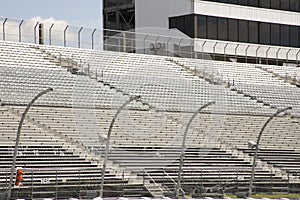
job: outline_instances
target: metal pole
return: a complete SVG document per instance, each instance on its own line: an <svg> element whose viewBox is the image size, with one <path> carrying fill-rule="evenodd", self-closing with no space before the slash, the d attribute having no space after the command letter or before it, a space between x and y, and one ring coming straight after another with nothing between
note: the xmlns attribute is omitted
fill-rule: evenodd
<svg viewBox="0 0 300 200"><path fill-rule="evenodd" d="M21 27L24 21L25 20L22 20L19 25L19 42L21 42Z"/></svg>
<svg viewBox="0 0 300 200"><path fill-rule="evenodd" d="M140 98L142 98L139 96L135 96L133 97L129 97L131 98L121 105L121 106L117 111L113 117L111 122L109 128L106 140L105 155L102 168L101 179L100 193L100 197L103 197L104 187L104 181L106 168L106 164L108 159L109 146L110 142L110 138L113 126L117 118L120 113L126 106L127 105L131 102Z"/></svg>
<svg viewBox="0 0 300 200"><path fill-rule="evenodd" d="M215 54L215 49L218 43L219 42L216 42L213 47L214 60L216 60L216 54L215 56L216 52Z"/></svg>
<svg viewBox="0 0 300 200"><path fill-rule="evenodd" d="M248 50L250 47L250 45L248 45L245 51L246 57L246 63L248 63Z"/></svg>
<svg viewBox="0 0 300 200"><path fill-rule="evenodd" d="M69 26L68 24L64 30L64 47L66 47L66 41L67 37L66 39L66 33Z"/></svg>
<svg viewBox="0 0 300 200"><path fill-rule="evenodd" d="M51 36L52 32L52 29L54 25L55 24L52 24L49 29L49 44L51 47L52 41L52 34Z"/></svg>
<svg viewBox="0 0 300 200"><path fill-rule="evenodd" d="M202 59L204 59L204 46L207 41L206 39L201 46L202 54Z"/></svg>
<svg viewBox="0 0 300 200"><path fill-rule="evenodd" d="M166 48L167 56L169 56L169 43L172 38L173 37L169 37L169 39L168 39L166 44L167 44Z"/></svg>
<svg viewBox="0 0 300 200"><path fill-rule="evenodd" d="M78 48L82 47L81 46L81 39L80 35L83 28L82 26L78 32Z"/></svg>
<svg viewBox="0 0 300 200"><path fill-rule="evenodd" d="M237 55L237 50L240 44L238 44L235 48L235 56L236 62L238 62Z"/></svg>
<svg viewBox="0 0 300 200"><path fill-rule="evenodd" d="M224 47L224 61L226 61L226 49L229 44L230 43L226 43L226 45Z"/></svg>
<svg viewBox="0 0 300 200"><path fill-rule="evenodd" d="M256 50L256 64L258 64L258 52L261 47L262 46L258 46L258 48Z"/></svg>
<svg viewBox="0 0 300 200"><path fill-rule="evenodd" d="M268 48L266 52L266 63L268 66L269 61L268 63L268 54L271 47L268 47Z"/></svg>
<svg viewBox="0 0 300 200"><path fill-rule="evenodd" d="M37 37L36 30L39 24L39 22L37 22L34 28L34 43L37 44Z"/></svg>
<svg viewBox="0 0 300 200"><path fill-rule="evenodd" d="M3 41L5 41L5 25L8 19L9 18L5 18L5 19L3 23Z"/></svg>
<svg viewBox="0 0 300 200"><path fill-rule="evenodd" d="M202 106L193 114L188 123L184 132L183 138L182 141L181 151L180 158L178 174L177 180L176 197L180 196L179 195L179 191L181 188L181 182L183 169L182 169L184 162L184 156L186 148L186 141L187 133L192 122L198 113L202 110L209 106L213 104L215 104L215 102L210 102Z"/></svg>
<svg viewBox="0 0 300 200"><path fill-rule="evenodd" d="M292 49L289 49L286 54L286 62L288 62L288 58L289 54Z"/></svg>
<svg viewBox="0 0 300 200"><path fill-rule="evenodd" d="M94 49L94 35L97 29L94 29L92 33L92 49Z"/></svg>
<svg viewBox="0 0 300 200"><path fill-rule="evenodd" d="M292 109L291 107L287 107L279 110L270 117L265 123L261 129L257 138L256 146L255 148L255 152L252 165L251 175L249 187L248 196L250 197L252 193L252 189L254 180L255 171L256 161L258 156L257 155L259 147L259 145L262 134L264 131L266 127L273 118L277 116L281 113L286 111Z"/></svg>
<svg viewBox="0 0 300 200"><path fill-rule="evenodd" d="M149 35L147 35L145 36L143 42L144 40L144 45L143 50L144 48L144 54L146 54L146 40Z"/></svg>
<svg viewBox="0 0 300 200"><path fill-rule="evenodd" d="M36 95L27 106L23 114L22 115L21 119L19 123L16 139L16 141L14 149L13 161L11 169L10 178L8 193L8 197L7 199L9 200L11 196L13 180L14 171L15 171L16 162L18 151L18 147L20 139L21 131L23 123L25 119L27 113L36 100L43 95L51 91L53 91L53 88L49 88L45 90Z"/></svg>
<svg viewBox="0 0 300 200"><path fill-rule="evenodd" d="M276 52L276 59L277 65L279 65L279 61L278 58L279 60L278 56L279 52L281 49L280 47Z"/></svg>

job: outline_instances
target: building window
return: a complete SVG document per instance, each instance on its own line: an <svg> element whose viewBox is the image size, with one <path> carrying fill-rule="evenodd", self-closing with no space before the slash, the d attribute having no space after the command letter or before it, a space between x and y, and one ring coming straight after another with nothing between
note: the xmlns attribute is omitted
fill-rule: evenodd
<svg viewBox="0 0 300 200"><path fill-rule="evenodd" d="M239 4L244 6L248 6L248 0L239 0ZM250 1L251 1L252 0L250 0Z"/></svg>
<svg viewBox="0 0 300 200"><path fill-rule="evenodd" d="M185 32L189 37L194 38L195 36L194 29L195 31L194 22L194 15L188 15L184 17L184 28Z"/></svg>
<svg viewBox="0 0 300 200"><path fill-rule="evenodd" d="M290 0L281 0L280 4L281 8L281 10L289 11L290 9Z"/></svg>
<svg viewBox="0 0 300 200"><path fill-rule="evenodd" d="M218 39L221 40L228 40L228 19L224 18L219 18L218 21Z"/></svg>
<svg viewBox="0 0 300 200"><path fill-rule="evenodd" d="M289 26L285 25L281 25L280 28L280 44L283 46L288 46L290 45L290 41L289 38L290 34L288 33L290 33Z"/></svg>
<svg viewBox="0 0 300 200"><path fill-rule="evenodd" d="M217 18L215 17L209 17L211 16L207 17L207 38L210 39L217 39L217 34L218 36L217 31L218 31L217 28Z"/></svg>
<svg viewBox="0 0 300 200"><path fill-rule="evenodd" d="M238 30L239 36L239 40L240 42L244 42L247 43L248 41L248 21L240 20L239 21L239 32Z"/></svg>
<svg viewBox="0 0 300 200"><path fill-rule="evenodd" d="M258 22L256 22L250 21L249 24L249 43L256 43L256 45L259 41L258 37L259 33Z"/></svg>
<svg viewBox="0 0 300 200"><path fill-rule="evenodd" d="M280 45L280 25L278 24L271 24L271 43L269 44L274 45Z"/></svg>
<svg viewBox="0 0 300 200"><path fill-rule="evenodd" d="M249 0L248 2L248 6L258 7L259 5L259 0Z"/></svg>
<svg viewBox="0 0 300 200"><path fill-rule="evenodd" d="M278 9L279 11L280 7L280 0L271 0L271 9Z"/></svg>
<svg viewBox="0 0 300 200"><path fill-rule="evenodd" d="M259 26L259 42L260 44L264 44L269 45L270 43L270 24L266 23L260 23Z"/></svg>
<svg viewBox="0 0 300 200"><path fill-rule="evenodd" d="M228 19L228 37L229 41L232 41L237 42L238 40L238 20L234 19Z"/></svg>
<svg viewBox="0 0 300 200"><path fill-rule="evenodd" d="M293 47L300 47L299 42L300 42L299 39L299 28L294 26L291 26L290 29L290 46Z"/></svg>
<svg viewBox="0 0 300 200"><path fill-rule="evenodd" d="M300 1L298 0L290 0L290 10L295 12L299 12L300 10Z"/></svg>
<svg viewBox="0 0 300 200"><path fill-rule="evenodd" d="M207 17L205 16L198 16L197 19L197 36L198 38L202 38L206 39L207 37Z"/></svg>

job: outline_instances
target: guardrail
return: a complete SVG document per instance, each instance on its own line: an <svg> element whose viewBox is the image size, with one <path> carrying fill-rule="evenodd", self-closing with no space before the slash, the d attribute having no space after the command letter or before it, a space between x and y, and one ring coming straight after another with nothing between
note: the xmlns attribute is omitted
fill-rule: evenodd
<svg viewBox="0 0 300 200"><path fill-rule="evenodd" d="M54 23L46 21L40 21L15 19L0 17L0 40L60 46L90 49L135 53L160 55L167 56L175 56L191 58L197 58L217 60L235 61L268 64L281 65L284 63L291 63L299 65L300 48L294 48L243 43L203 39L192 39L182 33L176 29L166 29L152 28L138 29L127 31L78 27L69 25L65 23Z"/></svg>

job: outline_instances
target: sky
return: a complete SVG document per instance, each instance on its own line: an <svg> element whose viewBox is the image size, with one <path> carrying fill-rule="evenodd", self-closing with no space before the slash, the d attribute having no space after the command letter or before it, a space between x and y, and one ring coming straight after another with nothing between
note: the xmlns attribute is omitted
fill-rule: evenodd
<svg viewBox="0 0 300 200"><path fill-rule="evenodd" d="M2 0L0 8L0 16L4 17L20 19L50 19L54 22L64 22L67 24L75 26L80 26L92 28L98 28L102 27L102 0Z"/></svg>

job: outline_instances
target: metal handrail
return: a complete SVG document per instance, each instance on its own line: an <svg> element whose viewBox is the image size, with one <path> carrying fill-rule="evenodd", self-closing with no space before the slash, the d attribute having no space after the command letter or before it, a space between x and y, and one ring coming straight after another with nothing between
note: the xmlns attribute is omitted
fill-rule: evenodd
<svg viewBox="0 0 300 200"><path fill-rule="evenodd" d="M161 192L163 193L163 188L162 190L161 185L156 182L147 171L148 170L144 170L144 174L146 174L149 178L154 184L154 185L158 186ZM145 177L144 176L144 178L145 178Z"/></svg>

